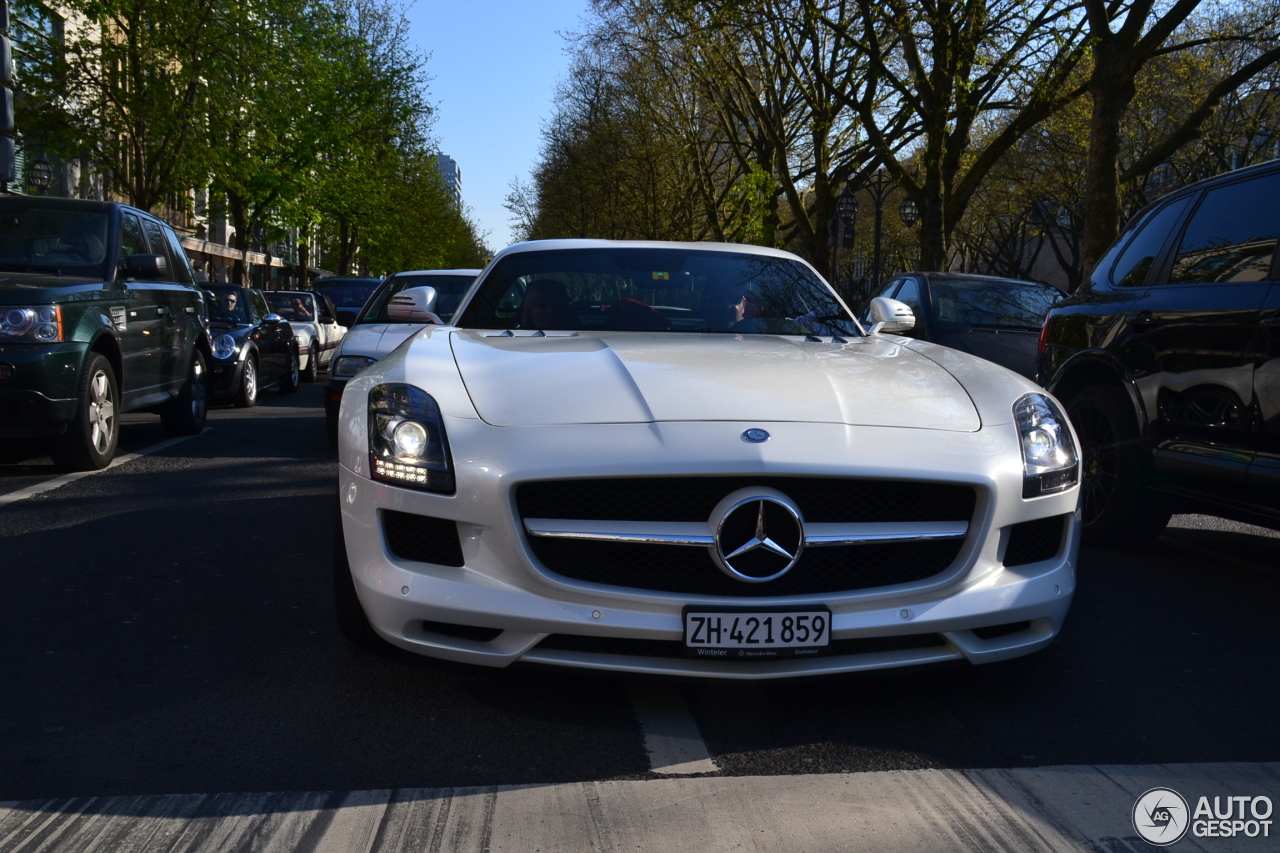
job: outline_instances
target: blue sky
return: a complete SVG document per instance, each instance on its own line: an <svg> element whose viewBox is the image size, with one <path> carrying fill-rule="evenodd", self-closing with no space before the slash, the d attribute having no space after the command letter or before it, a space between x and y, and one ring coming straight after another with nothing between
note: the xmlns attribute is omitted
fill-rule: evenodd
<svg viewBox="0 0 1280 853"><path fill-rule="evenodd" d="M502 204L512 178L527 179L537 158L542 122L550 117L555 86L567 69L569 60L564 51L565 42L557 33L578 30L587 0L419 0L407 9L418 50L431 56L426 68L432 77L431 100L438 106L434 131L443 152L455 158L462 173L463 197L491 249L498 250L511 242L508 214Z"/></svg>

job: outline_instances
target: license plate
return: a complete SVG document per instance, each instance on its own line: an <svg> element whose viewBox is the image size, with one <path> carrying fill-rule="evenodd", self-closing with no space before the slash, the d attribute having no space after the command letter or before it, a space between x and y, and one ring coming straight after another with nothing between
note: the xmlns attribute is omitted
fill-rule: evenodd
<svg viewBox="0 0 1280 853"><path fill-rule="evenodd" d="M829 646L831 616L828 610L780 611L703 611L686 609L684 616L684 643L686 654L693 657L717 659L772 659L820 655Z"/></svg>

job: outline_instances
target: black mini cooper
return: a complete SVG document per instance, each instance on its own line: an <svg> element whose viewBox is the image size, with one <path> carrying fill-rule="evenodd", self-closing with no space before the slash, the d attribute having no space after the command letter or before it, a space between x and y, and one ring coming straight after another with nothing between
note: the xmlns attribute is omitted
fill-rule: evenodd
<svg viewBox="0 0 1280 853"><path fill-rule="evenodd" d="M1280 274L1275 253L1280 227L1280 163L1269 163L1203 181L1167 195L1134 218L1079 291L1050 310L1041 334L1036 378L1065 403L1082 443L1084 456L1083 536L1091 544L1126 546L1147 542L1162 530L1172 512L1200 512L1280 528Z"/></svg>

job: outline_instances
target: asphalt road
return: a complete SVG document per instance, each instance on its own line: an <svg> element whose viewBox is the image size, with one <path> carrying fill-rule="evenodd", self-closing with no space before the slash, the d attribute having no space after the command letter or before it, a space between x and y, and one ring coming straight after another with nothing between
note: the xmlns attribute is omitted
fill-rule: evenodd
<svg viewBox="0 0 1280 853"><path fill-rule="evenodd" d="M407 654L371 655L347 645L335 628L329 591L330 507L336 462L325 441L319 385L293 396L265 395L256 410L215 409L208 433L0 510L0 800L143 793L283 791L498 785L640 778L650 773L644 735L623 679L535 669L477 670L430 662ZM1279 761L1280 651L1274 628L1280 604L1280 539L1255 529L1184 517L1152 549L1126 553L1085 550L1073 611L1059 640L1038 655L988 667L966 666L767 685L688 682L678 686L722 776L930 768ZM57 475L35 444L11 444L0 450L0 496ZM122 446L136 451L164 440L157 418L128 417Z"/></svg>

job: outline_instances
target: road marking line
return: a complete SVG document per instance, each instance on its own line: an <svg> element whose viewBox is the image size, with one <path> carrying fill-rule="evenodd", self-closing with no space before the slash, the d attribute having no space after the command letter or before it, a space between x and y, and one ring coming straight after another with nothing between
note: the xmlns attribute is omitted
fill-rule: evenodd
<svg viewBox="0 0 1280 853"><path fill-rule="evenodd" d="M155 453L197 436L177 436L135 452L116 457L110 464L102 469L68 473L4 495L0 495L0 509L14 503L58 488L85 477L111 470L141 457ZM200 435L210 432L212 427L206 427Z"/></svg>
<svg viewBox="0 0 1280 853"><path fill-rule="evenodd" d="M628 694L644 731L645 745L653 772L666 775L685 775L718 772L719 768L713 762L696 724L679 689L674 685L655 682L635 682L628 687Z"/></svg>

